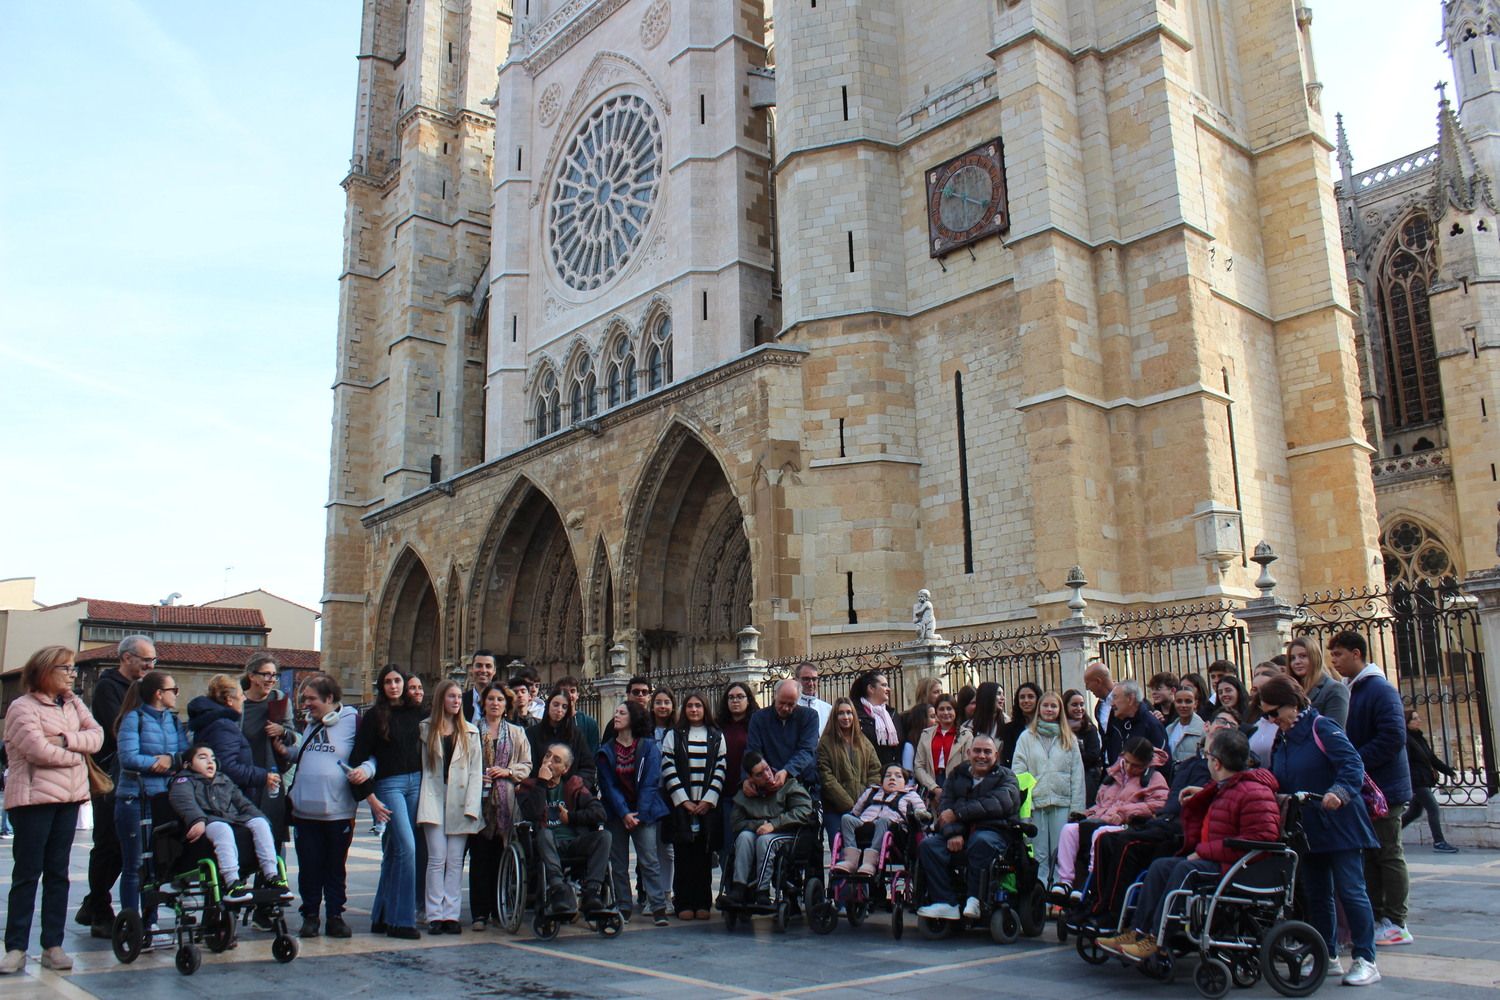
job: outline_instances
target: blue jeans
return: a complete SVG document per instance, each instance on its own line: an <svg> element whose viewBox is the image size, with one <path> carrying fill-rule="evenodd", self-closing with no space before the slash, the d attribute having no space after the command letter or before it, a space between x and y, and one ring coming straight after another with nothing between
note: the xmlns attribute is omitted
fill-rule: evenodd
<svg viewBox="0 0 1500 1000"><path fill-rule="evenodd" d="M928 835L922 842L919 851L922 871L927 883L929 902L956 904L960 902L952 884L951 863L953 856L947 849L946 838L938 834ZM979 897L985 874L996 857L1004 850L1005 840L1001 833L989 830L979 830L967 837L963 854L967 863L966 889L968 897Z"/></svg>
<svg viewBox="0 0 1500 1000"><path fill-rule="evenodd" d="M9 835L13 832L7 814L4 807L4 793L3 788L0 788L0 835Z"/></svg>
<svg viewBox="0 0 1500 1000"><path fill-rule="evenodd" d="M382 840L383 854L379 879L371 912L372 924L383 923L389 927L414 927L416 903L416 840L414 827L421 781L420 772L376 778L373 793L391 812Z"/></svg>
<svg viewBox="0 0 1500 1000"><path fill-rule="evenodd" d="M1323 853L1309 853L1301 855L1298 876L1302 879L1308 922L1323 936L1330 955L1337 955L1335 908L1335 888L1351 933L1354 957L1375 962L1374 917L1365 887L1364 866L1364 852L1358 849Z"/></svg>
<svg viewBox="0 0 1500 1000"><path fill-rule="evenodd" d="M142 851L140 837L141 811L140 799L135 797L128 798L118 795L115 798L115 824L121 851L122 864L119 888L122 909L140 911L140 872L142 861Z"/></svg>
<svg viewBox="0 0 1500 1000"><path fill-rule="evenodd" d="M29 944L38 880L42 885L41 919L41 945L43 949L63 944L69 889L69 859L76 829L79 802L41 804L16 807L9 812L15 830L12 882L8 898L5 937L5 950L26 950Z"/></svg>

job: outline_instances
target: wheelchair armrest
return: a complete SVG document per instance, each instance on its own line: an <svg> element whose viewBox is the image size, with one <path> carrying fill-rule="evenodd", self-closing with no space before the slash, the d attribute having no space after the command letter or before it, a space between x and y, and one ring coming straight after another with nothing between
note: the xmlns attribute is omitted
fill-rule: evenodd
<svg viewBox="0 0 1500 1000"><path fill-rule="evenodd" d="M1014 824L1014 828L1023 835L1029 838L1033 838L1037 836L1038 830L1034 824L1023 821L1018 821Z"/></svg>
<svg viewBox="0 0 1500 1000"><path fill-rule="evenodd" d="M1235 838L1225 840L1225 845L1230 848L1243 851L1283 851L1287 849L1286 845L1280 842L1247 840Z"/></svg>

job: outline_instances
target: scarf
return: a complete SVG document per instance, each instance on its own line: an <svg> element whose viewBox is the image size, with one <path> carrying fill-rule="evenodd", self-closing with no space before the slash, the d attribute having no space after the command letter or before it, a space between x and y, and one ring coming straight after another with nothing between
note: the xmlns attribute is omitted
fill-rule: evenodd
<svg viewBox="0 0 1500 1000"><path fill-rule="evenodd" d="M1060 733L1060 728L1058 723L1054 722L1038 721L1035 728L1038 735L1045 737L1057 737Z"/></svg>
<svg viewBox="0 0 1500 1000"><path fill-rule="evenodd" d="M878 745L892 746L901 742L895 725L885 705L874 705L867 699L861 697L861 703L874 720Z"/></svg>

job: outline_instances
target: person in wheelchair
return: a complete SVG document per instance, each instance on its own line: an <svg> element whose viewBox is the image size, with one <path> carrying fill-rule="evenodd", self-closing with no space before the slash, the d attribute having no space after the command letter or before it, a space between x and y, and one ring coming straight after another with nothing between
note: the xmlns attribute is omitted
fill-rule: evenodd
<svg viewBox="0 0 1500 1000"><path fill-rule="evenodd" d="M534 773L517 787L517 800L522 817L533 825L536 846L544 867L546 898L542 904L550 914L597 913L605 909L601 891L609 874L610 835L601 828L607 819L604 804L595 798L579 775L568 773L573 765L573 753L569 744L555 743L545 748ZM564 874L564 863L583 863L584 869L581 906Z"/></svg>
<svg viewBox="0 0 1500 1000"><path fill-rule="evenodd" d="M280 872L275 841L268 820L227 776L218 773L214 751L206 745L199 744L190 748L186 768L173 778L168 791L170 803L185 828L185 837L189 844L207 836L212 845L224 887L223 898L228 904L249 901L253 896L247 881L241 878L238 849L235 839L235 827L246 829L251 836L265 886L278 890L284 903L295 899Z"/></svg>
<svg viewBox="0 0 1500 1000"><path fill-rule="evenodd" d="M1182 810L1185 855L1156 859L1147 870L1134 912L1133 926L1118 935L1097 940L1102 949L1141 962L1160 951L1157 935L1169 894L1185 886L1196 872L1220 876L1247 852L1227 844L1232 840L1271 842L1280 838L1280 811L1276 797L1277 781L1265 768L1249 768L1250 753L1248 739L1238 730L1228 729L1215 733L1206 752L1212 782L1199 789L1185 789Z"/></svg>
<svg viewBox="0 0 1500 1000"><path fill-rule="evenodd" d="M1004 851L1023 798L1015 774L999 764L995 738L982 733L974 736L968 748L968 762L957 767L945 781L936 822L938 835L925 838L918 851L922 873L928 888L929 902L917 910L918 916L942 920L977 919L982 911L979 896L987 871L996 858ZM967 899L961 911L951 875L953 858L962 853L966 862Z"/></svg>
<svg viewBox="0 0 1500 1000"><path fill-rule="evenodd" d="M730 905L768 908L774 905L772 882L776 853L793 840L797 829L817 823L817 813L808 790L794 777L780 778L765 758L756 750L748 750L742 760L742 769L747 776L733 801L731 831L734 838L731 864L732 880L727 899ZM755 880L754 897L750 896L752 876Z"/></svg>
<svg viewBox="0 0 1500 1000"><path fill-rule="evenodd" d="M871 877L876 874L881 846L892 824L900 824L915 816L926 822L930 819L923 802L914 787L908 783L903 769L899 763L886 766L880 783L867 786L855 801L852 810L841 817L841 857L830 869L837 875ZM870 846L862 851L858 845L860 834L867 834Z"/></svg>

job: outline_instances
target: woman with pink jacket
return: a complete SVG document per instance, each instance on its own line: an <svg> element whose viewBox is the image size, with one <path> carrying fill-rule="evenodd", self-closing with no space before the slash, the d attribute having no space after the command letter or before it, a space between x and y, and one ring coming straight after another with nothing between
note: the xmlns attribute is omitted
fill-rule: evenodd
<svg viewBox="0 0 1500 1000"><path fill-rule="evenodd" d="M104 731L72 689L76 673L73 651L63 646L46 646L34 653L20 672L24 695L12 702L6 714L5 741L10 767L7 783L7 808L14 828L13 871L5 929L5 955L0 961L0 975L23 971L30 936L38 880L42 881L42 967L55 970L72 969L73 961L62 949L69 889L68 865L80 804L89 798L89 785L84 756L100 750Z"/></svg>
<svg viewBox="0 0 1500 1000"><path fill-rule="evenodd" d="M1125 747L1118 760L1107 771L1097 793L1095 804L1082 814L1074 814L1062 829L1057 848L1057 883L1072 889L1080 885L1091 867L1093 839L1100 833L1121 830L1133 820L1151 818L1166 804L1169 790L1165 779L1151 764L1154 748L1146 737L1135 737Z"/></svg>

